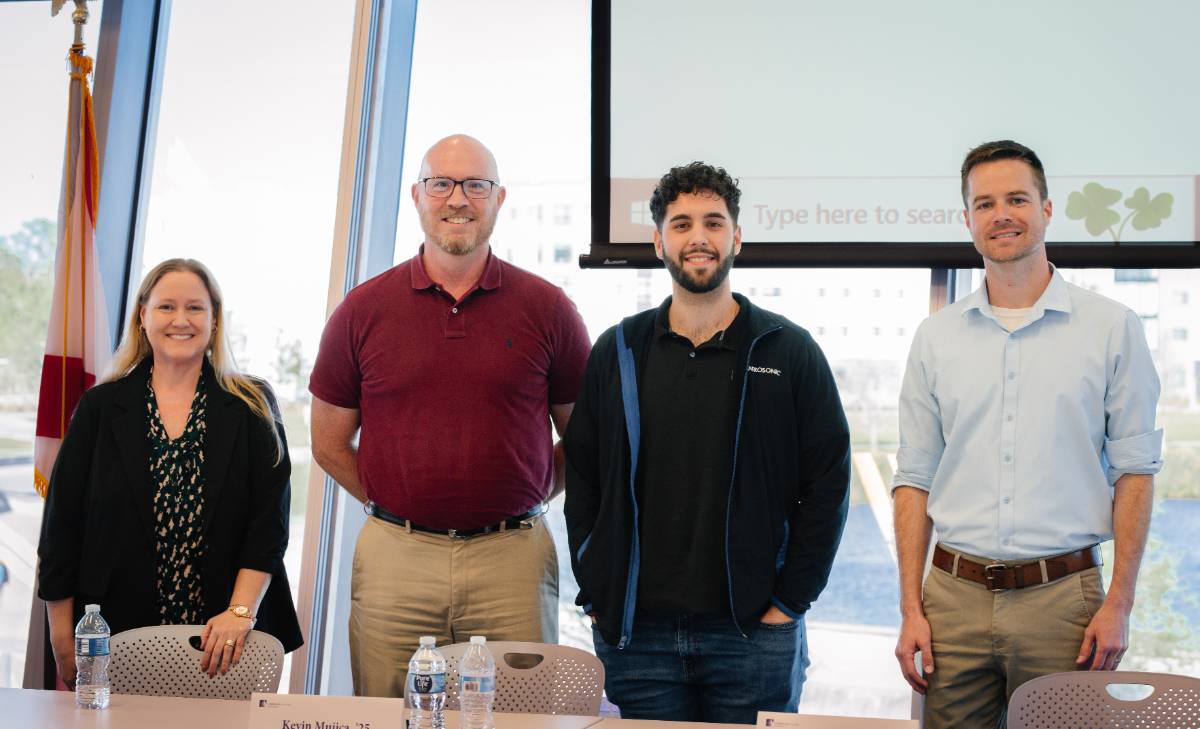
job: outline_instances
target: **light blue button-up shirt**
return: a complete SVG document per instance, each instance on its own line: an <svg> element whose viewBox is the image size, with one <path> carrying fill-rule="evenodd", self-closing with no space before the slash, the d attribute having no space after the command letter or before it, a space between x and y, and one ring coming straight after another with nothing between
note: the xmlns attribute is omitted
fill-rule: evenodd
<svg viewBox="0 0 1200 729"><path fill-rule="evenodd" d="M994 316L985 286L925 320L916 332L908 360L899 403L900 443L893 486L910 485L929 491L928 510L941 543L969 554L1000 559L1029 559L1069 551L1112 538L1113 484L1124 474L1156 474L1161 467L1162 431L1154 429L1159 383L1138 315L1116 302L1069 283L1056 271L1024 324L1009 333Z"/></svg>

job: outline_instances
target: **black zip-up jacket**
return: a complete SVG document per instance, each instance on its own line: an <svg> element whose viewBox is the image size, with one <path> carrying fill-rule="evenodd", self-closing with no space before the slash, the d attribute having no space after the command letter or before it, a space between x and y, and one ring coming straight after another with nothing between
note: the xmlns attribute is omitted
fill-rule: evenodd
<svg viewBox="0 0 1200 729"><path fill-rule="evenodd" d="M794 618L804 613L825 587L847 515L850 468L850 434L832 374L824 355L807 331L735 294L737 301L747 312L747 335L737 360L742 378L724 533L712 537L724 540L730 612L736 626L744 635L755 626L753 621L773 604ZM573 570L581 590L575 602L595 617L604 641L622 648L631 640L640 562L638 508L635 492L638 457L654 458L654 453L638 454L640 424L637 389L651 347L656 311L652 309L630 317L604 333L594 345L565 438L567 477L565 510Z"/></svg>

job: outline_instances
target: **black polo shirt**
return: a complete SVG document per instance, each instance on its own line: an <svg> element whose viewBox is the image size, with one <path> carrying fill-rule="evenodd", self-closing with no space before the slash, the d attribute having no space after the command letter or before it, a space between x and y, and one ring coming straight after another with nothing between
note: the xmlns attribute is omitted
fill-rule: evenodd
<svg viewBox="0 0 1200 729"><path fill-rule="evenodd" d="M725 561L725 521L730 485L737 412L742 382L736 371L738 352L746 335L746 309L741 309L730 326L696 348L687 338L669 331L669 299L659 308L653 339L639 384L641 440L637 479L641 549L638 610L656 614L727 615L730 609Z"/></svg>

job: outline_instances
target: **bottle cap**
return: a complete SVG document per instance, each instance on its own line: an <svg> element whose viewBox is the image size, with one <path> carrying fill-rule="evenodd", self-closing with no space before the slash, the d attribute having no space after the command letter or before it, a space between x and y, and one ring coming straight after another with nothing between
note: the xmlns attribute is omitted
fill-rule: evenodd
<svg viewBox="0 0 1200 729"><path fill-rule="evenodd" d="M484 636L475 635L470 637L470 643L476 645L482 645L486 644L486 637Z"/></svg>
<svg viewBox="0 0 1200 729"><path fill-rule="evenodd" d="M421 636L419 640L420 646L429 646L431 647L435 645L435 637L431 636Z"/></svg>
<svg viewBox="0 0 1200 729"><path fill-rule="evenodd" d="M99 613L100 609L100 604L87 604L85 607L85 613Z"/></svg>

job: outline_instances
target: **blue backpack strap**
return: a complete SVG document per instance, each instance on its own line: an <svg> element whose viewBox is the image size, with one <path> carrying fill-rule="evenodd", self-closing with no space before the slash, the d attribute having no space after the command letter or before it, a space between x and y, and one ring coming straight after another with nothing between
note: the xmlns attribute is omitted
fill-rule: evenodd
<svg viewBox="0 0 1200 729"><path fill-rule="evenodd" d="M630 643L637 600L638 583L640 568L640 543L638 507L635 488L640 438L640 415L637 385L637 377L633 354L625 342L623 321L617 326L616 337L621 391L626 427L630 450L630 462L629 485L633 521L626 589L618 648L623 649Z"/></svg>
<svg viewBox="0 0 1200 729"><path fill-rule="evenodd" d="M630 449L631 483L635 477L638 460L638 454L640 439L640 413L636 370L632 351L626 344L623 328L625 323L623 319L617 326L616 337L622 400Z"/></svg>

